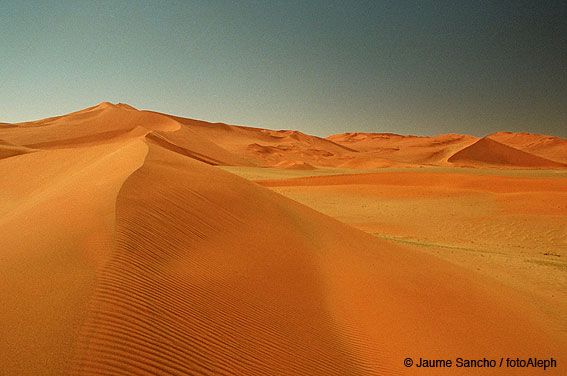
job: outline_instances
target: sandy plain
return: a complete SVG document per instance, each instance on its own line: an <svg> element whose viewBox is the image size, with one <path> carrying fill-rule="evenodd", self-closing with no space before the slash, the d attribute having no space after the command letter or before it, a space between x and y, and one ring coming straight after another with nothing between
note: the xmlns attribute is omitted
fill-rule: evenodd
<svg viewBox="0 0 567 376"><path fill-rule="evenodd" d="M567 186L563 140L546 136L501 133L485 138L455 135L423 137L376 134L349 134L320 138L295 131L275 131L196 121L106 102L71 114L32 122L0 125L0 300L3 304L0 313L0 370L7 375L309 375L488 374L563 374L566 355L566 242ZM551 358L558 361L557 369L481 369L404 367L405 359Z"/></svg>

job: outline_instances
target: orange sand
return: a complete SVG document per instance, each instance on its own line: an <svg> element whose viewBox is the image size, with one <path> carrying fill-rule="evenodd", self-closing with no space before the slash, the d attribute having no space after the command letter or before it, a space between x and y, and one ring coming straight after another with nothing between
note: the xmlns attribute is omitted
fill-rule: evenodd
<svg viewBox="0 0 567 376"><path fill-rule="evenodd" d="M540 157L503 144L490 138L486 137L461 150L448 159L448 161L457 164L477 166L477 165L488 166L496 166L506 168L565 168L567 165Z"/></svg>
<svg viewBox="0 0 567 376"><path fill-rule="evenodd" d="M567 163L567 140L556 137L524 133L499 132L486 137L515 148L556 162Z"/></svg>
<svg viewBox="0 0 567 376"><path fill-rule="evenodd" d="M314 210L248 180L213 167L217 165L272 166L315 174L317 166L370 165L377 151L361 151L336 142L290 131L279 132L201 122L135 109L127 105L104 103L72 114L28 123L0 126L0 235L1 258L0 369L6 375L118 374L147 375L325 375L472 374L459 369L419 370L403 367L404 357L448 358L552 357L565 360L565 337L556 318L530 302L528 293L416 247L374 236ZM262 183L272 187L308 189L314 208L338 187L355 199L351 203L337 202L338 208L350 208L353 217L368 200L416 200L432 193L432 198L496 195L503 211L515 215L524 194L537 198L524 209L532 216L563 216L565 186L561 181L468 176L414 172L313 178ZM396 158L381 158L384 165L421 165L432 162L445 164L456 148L469 146L475 140L451 136L445 147L426 145ZM537 206L542 188L559 202ZM363 230L378 229L379 219L370 216ZM406 221L384 221L407 232ZM501 369L497 374L519 374L514 370ZM458 225L462 219L457 214L449 224ZM563 369L547 370L546 374L560 374ZM516 195L512 201L498 199L507 195Z"/></svg>
<svg viewBox="0 0 567 376"><path fill-rule="evenodd" d="M527 301L548 317L549 324L564 332L567 328L567 278L564 257L567 257L567 229L565 225L567 213L567 175L536 177L533 172L520 172L513 176L498 175L486 170L472 174L457 170L431 171L420 169L407 169L402 172L389 172L310 177L256 181L260 184L333 217L376 236L435 255L504 284L523 293Z"/></svg>

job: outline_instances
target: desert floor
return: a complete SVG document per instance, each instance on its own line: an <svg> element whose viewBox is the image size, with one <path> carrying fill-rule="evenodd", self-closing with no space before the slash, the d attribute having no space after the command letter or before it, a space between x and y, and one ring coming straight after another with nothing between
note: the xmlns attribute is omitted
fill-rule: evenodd
<svg viewBox="0 0 567 376"><path fill-rule="evenodd" d="M377 237L427 253L456 264L521 293L562 332L567 333L567 196L567 171L433 168L411 168L360 170L329 169L314 171L288 171L239 167L224 167L224 169L250 179L283 195Z"/></svg>

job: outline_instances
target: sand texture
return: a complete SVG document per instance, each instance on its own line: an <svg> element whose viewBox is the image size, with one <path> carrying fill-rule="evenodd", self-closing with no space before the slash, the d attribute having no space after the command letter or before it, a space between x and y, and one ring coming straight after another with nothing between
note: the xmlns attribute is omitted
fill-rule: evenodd
<svg viewBox="0 0 567 376"><path fill-rule="evenodd" d="M546 136L531 136L525 144L510 136L478 139L470 136L415 137L377 134L347 134L322 138L295 131L274 131L191 120L107 102L67 115L21 124L0 124L0 230L0 375L254 375L563 374L567 353L566 247L567 183L562 147L553 146L551 152L545 150ZM404 367L405 357L432 359L530 357L557 358L560 368L544 370L492 369L420 369Z"/></svg>

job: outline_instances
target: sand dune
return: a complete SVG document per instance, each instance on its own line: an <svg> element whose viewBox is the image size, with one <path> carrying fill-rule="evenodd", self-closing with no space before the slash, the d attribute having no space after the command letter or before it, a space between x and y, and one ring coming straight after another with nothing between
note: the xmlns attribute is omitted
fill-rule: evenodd
<svg viewBox="0 0 567 376"><path fill-rule="evenodd" d="M241 179L150 145L150 153L143 166L127 180L120 193L117 204L117 245L100 278L79 343L75 367L77 375L114 371L178 374L242 374L249 375L286 374L332 375L395 374L402 371L399 354L404 352L430 354L443 350L449 356L459 353L474 356L494 354L499 345L519 354L552 351L553 345L547 330L526 319L534 314L509 302L503 307L500 299L507 299L494 286L478 284L460 270L418 254L407 253L362 233ZM525 331L516 338L509 334L519 321L524 323ZM460 338L459 343L434 335L442 330ZM432 306L446 317L446 321L433 320ZM491 319L499 322L487 335L484 330ZM521 339L529 338L529 346L519 345ZM418 335L422 336L418 345L412 340ZM163 181L173 182L164 187Z"/></svg>
<svg viewBox="0 0 567 376"><path fill-rule="evenodd" d="M34 151L33 149L22 146L12 144L3 140L0 140L0 159L7 158L23 154L29 153Z"/></svg>
<svg viewBox="0 0 567 376"><path fill-rule="evenodd" d="M566 174L549 173L544 176L539 172L524 171L502 175L503 171L483 170L464 173L463 169L429 170L407 168L396 171L386 170L382 172L333 176L317 176L278 179L275 175L269 180L256 180L262 185L346 223L383 239L435 255L519 291L524 295L525 304L532 305L546 316L549 327L556 327L558 334L567 330L567 277L563 258L567 256L567 229L564 225L567 213L567 183Z"/></svg>
<svg viewBox="0 0 567 376"><path fill-rule="evenodd" d="M567 164L567 140L561 138L549 136L526 133L497 132L486 137L515 148L538 156L547 159L565 164Z"/></svg>
<svg viewBox="0 0 567 376"><path fill-rule="evenodd" d="M0 126L0 138L17 145L46 149L69 146L86 145L94 143L104 143L117 139L140 126L152 130L174 130L179 128L178 124L165 116L144 111L139 111L124 105L116 105L104 102L96 106L67 115L31 122L15 124L16 126L5 129Z"/></svg>
<svg viewBox="0 0 567 376"><path fill-rule="evenodd" d="M0 312L0 331L2 335L0 354L0 367L2 375L62 375L68 369L87 307L97 281L98 270L106 263L112 247L116 197L122 183L143 161L147 148L143 141L134 139L126 142L62 150L40 151L0 160L0 192L0 232L1 267L0 299L4 305Z"/></svg>
<svg viewBox="0 0 567 376"><path fill-rule="evenodd" d="M526 295L471 271L416 249L372 236L262 186L214 167L218 165L250 166L265 165L316 172L316 166L349 163L370 159L371 151L358 151L331 141L291 131L271 131L202 122L138 110L123 104L104 103L72 114L0 128L1 148L23 151L0 159L0 250L0 298L4 307L0 312L0 370L7 375L381 375L397 375L419 371L403 366L404 357L445 358L560 357L566 353L564 337L541 311L526 302ZM417 192L438 179L399 176L389 181L412 181ZM463 189L484 189L476 180L458 179ZM360 186L372 185L377 176L353 175ZM434 369L430 374L471 374L454 369ZM529 180L514 185L519 192L541 182ZM308 178L311 189L321 190L316 178ZM344 177L327 177L342 185ZM461 144L450 136L446 144Z"/></svg>
<svg viewBox="0 0 567 376"><path fill-rule="evenodd" d="M430 137L404 136L387 133L344 133L330 136L326 138L343 146L347 146L361 152L365 152L372 156L390 160L399 163L425 165L443 165L452 154L475 142L478 138L470 136L451 134Z"/></svg>
<svg viewBox="0 0 567 376"><path fill-rule="evenodd" d="M511 168L566 168L567 165L540 157L503 144L490 138L485 137L472 145L456 153L447 160L450 162L467 166L471 165L490 166L497 166Z"/></svg>
<svg viewBox="0 0 567 376"><path fill-rule="evenodd" d="M287 161L299 161L298 168L302 169L303 164L318 166L334 166L337 158L345 155L356 154L356 151L315 136L307 135L298 131L286 130L278 131L230 125L221 123L212 123L166 115L183 125L193 133L206 140L213 140L216 145L227 151L244 159L245 161L234 162L233 165L254 165L264 167L272 167L280 165L287 165Z"/></svg>
<svg viewBox="0 0 567 376"><path fill-rule="evenodd" d="M198 159L214 165L273 167L304 169L308 165L316 167L344 168L372 168L418 166L445 166L457 163L469 167L494 167L562 168L567 160L567 141L559 138L528 134L496 133L481 140L471 136L451 134L428 137L405 136L379 133L348 133L329 136L325 139L290 130L276 131L188 119L149 111L139 111L129 105L104 102L96 106L67 115L31 122L0 126L0 139L20 148L37 149L61 148L110 142L126 137L138 127L155 131L151 136L163 144L194 156ZM2 156L24 151L4 146ZM500 144L513 148L503 148ZM530 154L517 153L518 150Z"/></svg>

